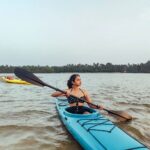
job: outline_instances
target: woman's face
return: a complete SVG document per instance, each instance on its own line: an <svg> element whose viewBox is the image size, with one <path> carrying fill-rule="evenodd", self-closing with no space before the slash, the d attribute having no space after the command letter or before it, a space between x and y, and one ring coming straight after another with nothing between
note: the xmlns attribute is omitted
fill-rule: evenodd
<svg viewBox="0 0 150 150"><path fill-rule="evenodd" d="M73 85L80 86L81 86L81 80L80 76L78 76L75 78L75 82L74 80Z"/></svg>

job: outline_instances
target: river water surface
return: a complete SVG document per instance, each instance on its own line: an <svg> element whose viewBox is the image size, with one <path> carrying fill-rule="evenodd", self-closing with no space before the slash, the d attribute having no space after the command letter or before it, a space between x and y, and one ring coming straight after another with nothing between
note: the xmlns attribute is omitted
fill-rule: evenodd
<svg viewBox="0 0 150 150"><path fill-rule="evenodd" d="M81 150L81 148L78 144L66 130L59 118L55 105L55 99L51 98L50 94L54 91L50 89L45 87L39 87L32 85L21 85L11 84L0 82L0 150L71 150ZM116 73L112 74L104 73L100 73L94 74L86 73L84 74L80 74L82 79L82 87L88 91L92 98L94 103L102 104L109 109L116 110L123 110L127 112L135 118L131 122L125 123L119 123L119 126L134 137L149 147L150 147L150 74L126 74ZM36 75L46 82L52 85L62 89L66 89L66 83L68 79L71 74L69 73L61 74L38 74ZM5 74L0 74L0 76L7 75Z"/></svg>

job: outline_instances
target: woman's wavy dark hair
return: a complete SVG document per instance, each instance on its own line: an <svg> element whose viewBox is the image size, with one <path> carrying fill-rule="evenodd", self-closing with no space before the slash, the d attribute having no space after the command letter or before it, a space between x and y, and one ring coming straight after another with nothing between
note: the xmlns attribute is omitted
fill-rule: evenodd
<svg viewBox="0 0 150 150"><path fill-rule="evenodd" d="M75 74L71 75L67 83L67 85L69 89L72 88L73 84L72 82L74 82L77 76L81 76L78 74Z"/></svg>

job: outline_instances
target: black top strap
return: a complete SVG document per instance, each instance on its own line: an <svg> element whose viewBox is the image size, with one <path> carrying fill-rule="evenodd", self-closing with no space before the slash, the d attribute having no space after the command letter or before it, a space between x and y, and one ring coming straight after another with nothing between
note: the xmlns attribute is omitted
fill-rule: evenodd
<svg viewBox="0 0 150 150"><path fill-rule="evenodd" d="M82 97L85 97L85 95L84 91L80 88L79 88L81 92L82 92L84 96Z"/></svg>

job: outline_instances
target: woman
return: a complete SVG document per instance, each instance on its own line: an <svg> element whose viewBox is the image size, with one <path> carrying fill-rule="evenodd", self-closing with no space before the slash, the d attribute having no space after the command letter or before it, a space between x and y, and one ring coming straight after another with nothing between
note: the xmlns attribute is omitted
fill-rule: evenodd
<svg viewBox="0 0 150 150"><path fill-rule="evenodd" d="M57 97L61 96L65 96L69 99L68 100L70 106L67 110L68 112L73 113L82 114L91 113L91 109L88 109L90 108L84 106L84 101L78 100L77 102L77 99L71 97L70 95L72 95L85 100L86 101L90 103L92 103L92 101L87 91L80 88L81 84L81 79L79 74L73 74L70 78L67 83L68 89L64 90L66 91L66 94L64 94L60 92L55 92L50 96ZM98 108L94 106L89 104L89 107L97 109ZM99 105L98 104L99 109L103 109L103 106Z"/></svg>

